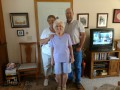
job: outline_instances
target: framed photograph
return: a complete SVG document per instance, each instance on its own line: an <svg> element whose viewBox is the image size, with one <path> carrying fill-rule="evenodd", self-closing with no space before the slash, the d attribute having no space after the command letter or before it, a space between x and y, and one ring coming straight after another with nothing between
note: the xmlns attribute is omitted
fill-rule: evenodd
<svg viewBox="0 0 120 90"><path fill-rule="evenodd" d="M28 28L29 26L29 24L28 13L10 13L10 17L11 27L14 28Z"/></svg>
<svg viewBox="0 0 120 90"><path fill-rule="evenodd" d="M120 40L119 38L116 42L116 50L120 50Z"/></svg>
<svg viewBox="0 0 120 90"><path fill-rule="evenodd" d="M89 26L89 13L78 13L77 16L77 20L78 20L82 23L85 28L88 28Z"/></svg>
<svg viewBox="0 0 120 90"><path fill-rule="evenodd" d="M107 27L108 19L108 13L97 13L97 26L98 28L101 27L99 28L103 27Z"/></svg>
<svg viewBox="0 0 120 90"><path fill-rule="evenodd" d="M120 23L120 9L114 9L113 16L113 23Z"/></svg>
<svg viewBox="0 0 120 90"><path fill-rule="evenodd" d="M24 36L24 30L17 30L17 36Z"/></svg>

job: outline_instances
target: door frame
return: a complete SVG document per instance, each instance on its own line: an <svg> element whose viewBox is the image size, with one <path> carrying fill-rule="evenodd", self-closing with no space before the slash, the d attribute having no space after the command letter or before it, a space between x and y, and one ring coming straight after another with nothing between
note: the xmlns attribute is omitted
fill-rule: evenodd
<svg viewBox="0 0 120 90"><path fill-rule="evenodd" d="M39 28L38 14L37 2L70 2L71 8L73 8L73 0L34 0L34 3L35 15L36 29L36 36L37 40L38 54L38 64L40 68L39 72L41 75L41 70L40 72L41 68L41 58L40 45L40 41Z"/></svg>

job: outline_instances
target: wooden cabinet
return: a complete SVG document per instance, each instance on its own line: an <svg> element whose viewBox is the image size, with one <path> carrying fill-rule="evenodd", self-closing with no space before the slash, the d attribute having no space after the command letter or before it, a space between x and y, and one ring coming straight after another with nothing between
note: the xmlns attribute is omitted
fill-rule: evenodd
<svg viewBox="0 0 120 90"><path fill-rule="evenodd" d="M97 78L111 76L118 76L119 74L119 69L120 55L120 51L111 51L109 52L91 52L90 68L90 78Z"/></svg>
<svg viewBox="0 0 120 90"><path fill-rule="evenodd" d="M8 62L8 57L7 50L7 46L5 34L4 24L3 17L2 9L1 0L0 1L0 84L4 83L3 82L3 78L4 74L3 71L4 67Z"/></svg>
<svg viewBox="0 0 120 90"><path fill-rule="evenodd" d="M7 43L6 42L5 32L4 25L3 16L2 9L1 0L0 1L0 45L3 44Z"/></svg>
<svg viewBox="0 0 120 90"><path fill-rule="evenodd" d="M110 61L109 64L109 75L119 75L119 61L117 60L118 61L112 60L114 61Z"/></svg>

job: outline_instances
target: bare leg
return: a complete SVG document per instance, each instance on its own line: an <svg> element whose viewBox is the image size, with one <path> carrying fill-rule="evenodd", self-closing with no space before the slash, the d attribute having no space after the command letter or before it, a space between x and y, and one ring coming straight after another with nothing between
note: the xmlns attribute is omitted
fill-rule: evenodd
<svg viewBox="0 0 120 90"><path fill-rule="evenodd" d="M61 74L57 74L56 77L56 78L58 82L58 87L61 87Z"/></svg>
<svg viewBox="0 0 120 90"><path fill-rule="evenodd" d="M66 83L68 78L68 74L64 73L61 75L63 75L62 78L63 76L62 81L62 87L65 88L66 88Z"/></svg>
<svg viewBox="0 0 120 90"><path fill-rule="evenodd" d="M48 76L45 76L45 79L48 79Z"/></svg>
<svg viewBox="0 0 120 90"><path fill-rule="evenodd" d="M55 81L58 82L56 75L55 76Z"/></svg>

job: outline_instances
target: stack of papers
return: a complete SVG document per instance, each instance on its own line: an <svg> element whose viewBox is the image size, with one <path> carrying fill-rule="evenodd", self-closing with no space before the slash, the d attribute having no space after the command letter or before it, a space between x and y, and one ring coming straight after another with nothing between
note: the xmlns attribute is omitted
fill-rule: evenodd
<svg viewBox="0 0 120 90"><path fill-rule="evenodd" d="M119 58L115 56L108 56L109 61L110 60L114 60L112 59L117 60L119 59Z"/></svg>

